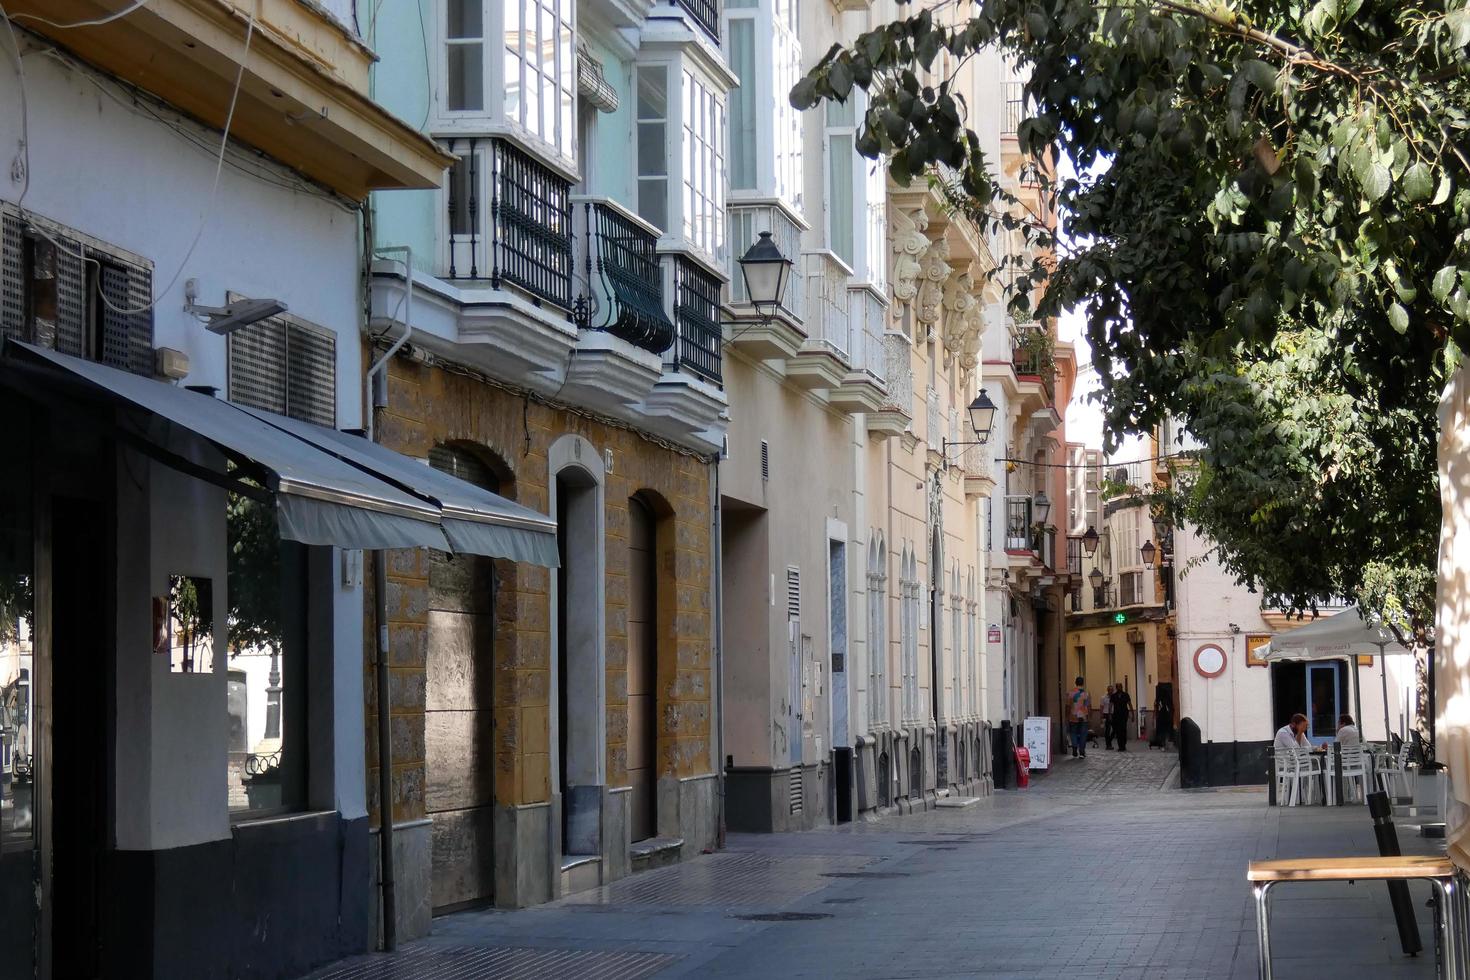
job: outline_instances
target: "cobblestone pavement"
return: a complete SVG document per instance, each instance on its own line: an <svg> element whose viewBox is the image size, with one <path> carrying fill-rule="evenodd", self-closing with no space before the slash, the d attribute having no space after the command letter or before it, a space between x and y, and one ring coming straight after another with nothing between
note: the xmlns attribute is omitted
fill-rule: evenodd
<svg viewBox="0 0 1470 980"><path fill-rule="evenodd" d="M1173 754L1133 751L1062 760L1026 790L999 794L968 806L788 835L732 835L726 850L530 910L462 912L435 920L434 933L394 957L361 956L314 975L317 980L534 977L796 977L1235 978L1256 976L1256 941L1244 866L1253 857L1374 853L1373 831L1363 807L1270 809L1260 788L1187 793L1173 788ZM1401 954L1383 885L1281 886L1273 900L1278 977L1433 977L1432 953L1410 960ZM1432 922L1423 906L1428 886L1413 885L1425 947L1433 950ZM1426 851L1433 844L1400 827L1405 852Z"/></svg>

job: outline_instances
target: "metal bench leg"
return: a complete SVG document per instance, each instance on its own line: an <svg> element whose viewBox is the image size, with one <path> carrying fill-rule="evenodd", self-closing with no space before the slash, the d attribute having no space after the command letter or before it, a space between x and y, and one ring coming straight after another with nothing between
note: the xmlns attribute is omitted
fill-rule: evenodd
<svg viewBox="0 0 1470 980"><path fill-rule="evenodd" d="M1253 889L1255 898L1257 923L1259 976L1260 980L1272 980L1270 945L1268 892L1272 882L1262 882Z"/></svg>
<svg viewBox="0 0 1470 980"><path fill-rule="evenodd" d="M1444 976L1449 980L1461 980L1458 961L1459 934L1461 930L1459 908L1459 890L1453 881L1437 879L1430 879L1439 899L1439 915L1442 931L1442 941Z"/></svg>

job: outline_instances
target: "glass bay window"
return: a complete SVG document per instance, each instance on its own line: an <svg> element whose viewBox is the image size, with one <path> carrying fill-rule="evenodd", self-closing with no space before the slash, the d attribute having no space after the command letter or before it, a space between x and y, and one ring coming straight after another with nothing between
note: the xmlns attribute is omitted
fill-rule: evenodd
<svg viewBox="0 0 1470 980"><path fill-rule="evenodd" d="M698 253L711 263L719 262L725 247L726 111L723 89L685 57L636 66L636 149L639 216L663 231L662 249L685 248Z"/></svg>
<svg viewBox="0 0 1470 980"><path fill-rule="evenodd" d="M439 22L442 38L434 129L441 132L482 132L509 131L546 148L567 167L576 164L575 98L576 94L575 0L443 0Z"/></svg>
<svg viewBox="0 0 1470 980"><path fill-rule="evenodd" d="M789 93L802 76L802 55L798 32L800 9L798 0L731 0L726 6L726 49L731 68L739 78L739 87L730 93L731 156L730 187L737 196L779 200L799 215L803 205L803 160L801 115L790 105Z"/></svg>
<svg viewBox="0 0 1470 980"><path fill-rule="evenodd" d="M847 103L828 102L826 107L825 150L827 199L825 205L828 248L853 270L853 281L873 285L880 293L886 289L886 166L883 161L869 159L856 152L855 139L867 110L867 95L855 87Z"/></svg>

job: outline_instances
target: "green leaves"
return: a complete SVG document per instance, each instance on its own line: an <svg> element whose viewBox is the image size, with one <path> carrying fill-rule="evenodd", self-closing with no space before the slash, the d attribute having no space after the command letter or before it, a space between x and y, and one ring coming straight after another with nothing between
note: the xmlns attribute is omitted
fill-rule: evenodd
<svg viewBox="0 0 1470 980"><path fill-rule="evenodd" d="M802 109L865 88L871 104L856 144L862 154L886 159L896 182L924 179L942 163L961 175L943 182L955 208L981 224L1024 232L1031 255L1053 245L1053 230L1021 222L1011 180L1017 161L989 159L967 126L997 110L990 105L962 113L949 91L973 91L967 78L935 78L944 50L970 72L979 53L997 50L1028 79L1027 108L1015 134L1021 153L1070 162L1068 181L1040 171L1040 192L1060 214L1065 247L1034 310L1040 317L1082 308L1112 432L1144 430L1166 418L1183 420L1203 443L1201 479L1190 492L1190 519L1214 538L1230 569L1290 606L1357 592L1368 559L1384 562L1399 583L1432 564L1438 504L1433 491L1436 406L1448 345L1470 346L1470 172L1454 150L1470 151L1470 6L1463 0L1427 7L1388 0L1304 0L1164 8L1077 0L980 0L965 23L937 27L927 10L868 32L847 48L828 53L791 94ZM1029 314L1032 299L1023 287L1006 299Z"/></svg>

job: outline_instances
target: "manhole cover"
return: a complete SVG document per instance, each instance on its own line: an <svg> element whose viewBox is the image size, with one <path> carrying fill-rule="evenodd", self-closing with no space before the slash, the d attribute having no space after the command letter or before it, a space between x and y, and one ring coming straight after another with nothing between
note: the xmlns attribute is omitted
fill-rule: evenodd
<svg viewBox="0 0 1470 980"><path fill-rule="evenodd" d="M849 879L891 879L908 877L910 873L904 872L853 871L855 872L831 872L823 873L822 877Z"/></svg>
<svg viewBox="0 0 1470 980"><path fill-rule="evenodd" d="M733 916L733 918L746 921L767 922L798 922L822 920L833 918L832 914L828 913L804 912L777 912L775 913L763 913L741 914Z"/></svg>

